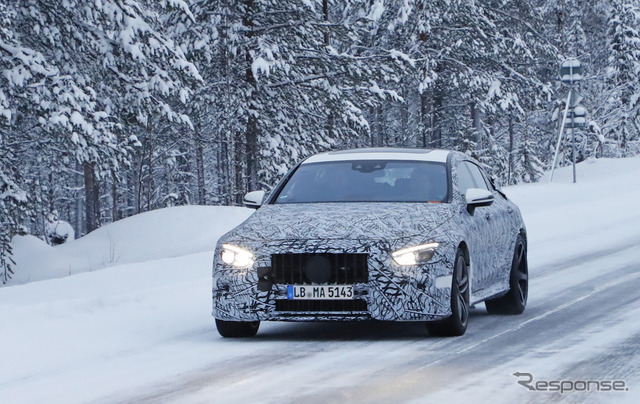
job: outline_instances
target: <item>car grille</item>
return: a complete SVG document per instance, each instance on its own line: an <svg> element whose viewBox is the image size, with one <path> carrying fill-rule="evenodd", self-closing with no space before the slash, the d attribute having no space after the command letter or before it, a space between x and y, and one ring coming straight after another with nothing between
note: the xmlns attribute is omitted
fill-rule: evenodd
<svg viewBox="0 0 640 404"><path fill-rule="evenodd" d="M366 301L361 299L347 300L292 300L280 299L275 301L276 303L276 311L283 312L367 312L367 305Z"/></svg>
<svg viewBox="0 0 640 404"><path fill-rule="evenodd" d="M344 284L367 283L368 277L367 254L359 253L331 254L333 253L314 254L308 253L289 253L287 254L273 254L271 264L275 283L284 284L309 284L314 283L307 277L307 264L311 258L319 256L326 258L330 264L330 273L326 282L328 284Z"/></svg>

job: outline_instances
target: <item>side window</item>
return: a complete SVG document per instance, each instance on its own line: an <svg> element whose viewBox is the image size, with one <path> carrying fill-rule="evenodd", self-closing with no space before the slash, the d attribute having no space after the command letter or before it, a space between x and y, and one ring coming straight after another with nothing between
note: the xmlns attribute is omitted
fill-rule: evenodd
<svg viewBox="0 0 640 404"><path fill-rule="evenodd" d="M464 196L467 190L467 189L476 187L472 176L467 167L468 166L464 162L457 165L458 182L458 186L460 194Z"/></svg>
<svg viewBox="0 0 640 404"><path fill-rule="evenodd" d="M470 172L474 179L476 187L482 189L489 190L489 189L483 175L482 174L479 167L473 163L467 162L462 163L467 166Z"/></svg>

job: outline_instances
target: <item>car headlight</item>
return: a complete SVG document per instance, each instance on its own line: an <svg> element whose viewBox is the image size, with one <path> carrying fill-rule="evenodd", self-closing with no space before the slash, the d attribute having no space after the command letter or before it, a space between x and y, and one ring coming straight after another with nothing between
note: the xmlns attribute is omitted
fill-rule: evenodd
<svg viewBox="0 0 640 404"><path fill-rule="evenodd" d="M250 252L242 248L233 245L227 244L223 244L221 254L221 258L224 263L236 267L241 268L245 268L250 267L254 264L255 259L254 255Z"/></svg>
<svg viewBox="0 0 640 404"><path fill-rule="evenodd" d="M404 248L392 253L392 257L395 262L400 265L407 266L428 262L433 257L435 250L439 245L439 243L430 243L412 247Z"/></svg>

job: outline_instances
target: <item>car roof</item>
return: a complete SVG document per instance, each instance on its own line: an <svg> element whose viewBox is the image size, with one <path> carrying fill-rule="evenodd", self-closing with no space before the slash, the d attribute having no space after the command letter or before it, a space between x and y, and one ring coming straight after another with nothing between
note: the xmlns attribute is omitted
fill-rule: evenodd
<svg viewBox="0 0 640 404"><path fill-rule="evenodd" d="M338 161L369 160L389 160L412 161L423 161L445 163L451 151L445 150L437 150L410 148L362 148L348 150L334 151L317 154L306 159L302 164Z"/></svg>

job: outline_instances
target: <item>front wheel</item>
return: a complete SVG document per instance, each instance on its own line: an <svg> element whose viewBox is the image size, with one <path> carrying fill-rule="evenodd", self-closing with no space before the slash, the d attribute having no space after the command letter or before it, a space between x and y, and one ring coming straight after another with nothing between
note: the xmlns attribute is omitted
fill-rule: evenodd
<svg viewBox="0 0 640 404"><path fill-rule="evenodd" d="M524 310L526 306L528 295L528 270L526 245L522 236L518 235L516 242L510 275L510 289L505 295L495 299L487 300L485 304L487 311L492 314L521 314Z"/></svg>
<svg viewBox="0 0 640 404"><path fill-rule="evenodd" d="M216 319L216 327L219 333L222 337L229 338L242 338L251 337L255 336L259 328L260 323L259 321L251 322L244 322L228 321L224 320Z"/></svg>
<svg viewBox="0 0 640 404"><path fill-rule="evenodd" d="M427 323L427 330L431 335L440 336L462 336L466 331L468 322L470 293L468 267L464 254L462 250L458 250L454 263L454 268L452 280L451 297L451 316L447 317L446 319Z"/></svg>

